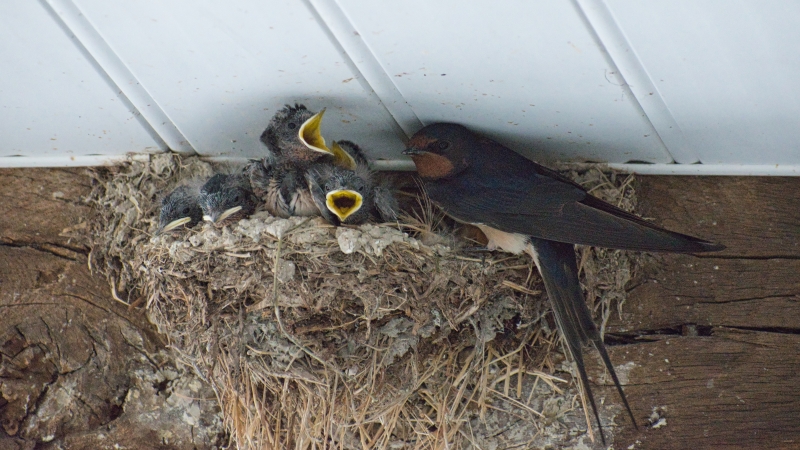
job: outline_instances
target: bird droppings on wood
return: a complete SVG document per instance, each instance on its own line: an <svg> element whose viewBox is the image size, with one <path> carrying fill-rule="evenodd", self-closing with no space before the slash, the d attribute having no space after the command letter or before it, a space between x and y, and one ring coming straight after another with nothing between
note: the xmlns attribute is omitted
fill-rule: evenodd
<svg viewBox="0 0 800 450"><path fill-rule="evenodd" d="M161 195L185 179L211 176L213 166L197 158L165 154L94 172L98 186L92 197L101 217L93 226L92 265L107 276L119 300L147 310L149 318L168 339L178 362L197 372L216 392L232 439L239 448L502 448L512 446L562 448L596 448L572 376L572 364L564 359L540 279L526 257L495 253L466 254L461 248L475 245L454 236L465 235L423 201L396 224L371 224L334 228L318 218L276 218L262 212L218 229L206 222L192 229L155 236ZM586 279L587 296L602 325L625 300L625 288L641 254L579 247L579 266ZM605 200L630 211L635 203L632 177L571 165L568 175ZM606 404L600 408L609 443L613 442L615 417L623 411L621 406Z"/></svg>

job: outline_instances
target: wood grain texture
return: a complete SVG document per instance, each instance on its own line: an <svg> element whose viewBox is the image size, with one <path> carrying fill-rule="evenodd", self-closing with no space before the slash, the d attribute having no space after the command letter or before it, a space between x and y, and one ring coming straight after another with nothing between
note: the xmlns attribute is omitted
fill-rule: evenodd
<svg viewBox="0 0 800 450"><path fill-rule="evenodd" d="M797 426L800 396L796 390L800 377L797 370L797 352L800 347L800 335L713 328L712 336L657 336L651 342L612 347L611 356L617 365L626 368L628 382L625 388L632 407L642 426L638 432L625 421L616 429L615 448L661 449L719 448L761 449L765 448L792 449L800 447L800 430ZM607 400L617 401L612 386L606 376L598 371L594 374L607 385L601 391ZM652 428L645 419L655 411L665 422L663 426Z"/></svg>
<svg viewBox="0 0 800 450"><path fill-rule="evenodd" d="M656 223L671 229L722 243L729 248L713 256L760 258L800 258L800 181L800 177L699 177L683 176L661 177L639 177L637 193L640 202L639 213L644 216L654 218Z"/></svg>
<svg viewBox="0 0 800 450"><path fill-rule="evenodd" d="M625 305L622 320L614 320L609 323L608 330L613 333L633 333L679 327L683 325L719 326L750 328L775 328L800 329L800 260L784 259L748 259L700 258L689 255L665 255L648 268L649 274L636 281L638 285L631 290Z"/></svg>
<svg viewBox="0 0 800 450"><path fill-rule="evenodd" d="M89 192L90 179L83 169L67 170L19 169L0 171L0 264L0 442L1 449L112 448L116 444L122 447L139 449L172 448L208 448L218 444L220 427L211 426L217 413L214 395L209 388L194 389L197 379L179 372L161 350L164 344L141 311L131 309L111 299L109 284L103 278L90 274L87 262L88 249L80 238L68 238L62 233L65 228L79 226L90 218L91 210L81 199ZM195 428L201 421L209 425L202 430Z"/></svg>
<svg viewBox="0 0 800 450"><path fill-rule="evenodd" d="M84 202L84 197L90 193L91 180L84 169L0 169L0 243L15 245L37 244L51 250L61 247L72 251L85 249L84 242L75 242L61 233L66 228L80 226L92 212L90 206Z"/></svg>
<svg viewBox="0 0 800 450"><path fill-rule="evenodd" d="M800 412L799 373L800 324L800 178L679 177L639 177L638 193L641 213L668 228L723 243L728 247L724 252L702 255L655 255L634 279L621 317L613 316L608 325L608 333L626 336L628 344L612 346L610 352L615 365L627 376L626 392L636 414L643 423L654 410L667 421L657 428L644 427L638 432L626 423L617 430L614 448L659 449L710 448L800 448L800 428L796 427ZM610 385L598 361L594 361L595 379ZM615 405L619 402L611 389L605 387L606 399Z"/></svg>

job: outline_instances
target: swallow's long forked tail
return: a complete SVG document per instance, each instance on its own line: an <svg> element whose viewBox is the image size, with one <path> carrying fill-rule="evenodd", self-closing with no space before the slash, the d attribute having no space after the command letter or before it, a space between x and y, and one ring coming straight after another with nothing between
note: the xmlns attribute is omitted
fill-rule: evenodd
<svg viewBox="0 0 800 450"><path fill-rule="evenodd" d="M583 357L583 347L591 342L599 352L606 368L609 371L625 407L634 425L638 429L637 425L618 378L613 367L600 334L594 323L591 312L586 303L580 286L574 246L570 244L531 238L530 243L532 256L540 272L553 309L557 325L563 336L568 350L576 364L581 381L592 408L603 444L605 445L605 439L596 405L585 368Z"/></svg>

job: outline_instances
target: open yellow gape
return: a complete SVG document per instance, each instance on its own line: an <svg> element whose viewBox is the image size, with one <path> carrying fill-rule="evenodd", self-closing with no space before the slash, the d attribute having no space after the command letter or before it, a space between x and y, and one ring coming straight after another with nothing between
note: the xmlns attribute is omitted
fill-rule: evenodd
<svg viewBox="0 0 800 450"><path fill-rule="evenodd" d="M322 153L333 154L333 152L326 146L325 141L321 134L321 124L325 109L314 115L302 124L298 132L299 139L310 149Z"/></svg>
<svg viewBox="0 0 800 450"><path fill-rule="evenodd" d="M361 208L363 201L362 195L356 191L350 190L334 190L326 194L326 207L332 212L342 221L344 221L350 216Z"/></svg>

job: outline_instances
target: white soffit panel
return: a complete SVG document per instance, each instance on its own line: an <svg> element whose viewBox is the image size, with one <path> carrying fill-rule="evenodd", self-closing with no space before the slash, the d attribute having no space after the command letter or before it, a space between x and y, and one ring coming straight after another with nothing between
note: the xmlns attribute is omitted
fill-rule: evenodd
<svg viewBox="0 0 800 450"><path fill-rule="evenodd" d="M121 155L127 152L157 151L165 149L163 144L112 83L85 53L81 47L39 1L2 1L0 5L0 53L3 57L0 92L0 156L25 156L30 165L51 165L48 161L61 161L57 165L74 160L85 160L84 155L94 154L109 155Z"/></svg>
<svg viewBox="0 0 800 450"><path fill-rule="evenodd" d="M259 137L273 114L286 103L302 102L315 111L327 106L322 132L328 140L350 139L364 146L373 157L398 154L404 147L392 118L374 94L363 86L358 73L328 33L313 10L305 3L291 0L264 2L248 0L225 1L197 0L109 2L105 0L76 0L76 4L94 27L169 117L198 153L226 157L252 157L264 154Z"/></svg>
<svg viewBox="0 0 800 450"><path fill-rule="evenodd" d="M667 2L646 2L631 0L607 0L610 10L682 131L686 141L699 156L702 163L715 165L750 164L800 164L800 94L797 87L800 79L800 29L797 22L800 15L800 3L780 0L705 1L679 0Z"/></svg>
<svg viewBox="0 0 800 450"><path fill-rule="evenodd" d="M490 135L535 159L584 160L625 162L633 160L664 163L673 161L654 129L595 39L572 2L535 2L516 0L500 3L488 1L467 2L450 0L435 2L420 0L378 3L365 0L337 0L356 33L360 36L422 123L445 121L458 122Z"/></svg>

